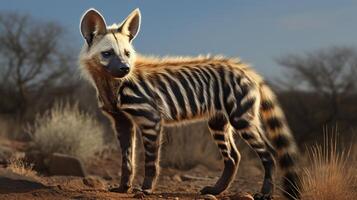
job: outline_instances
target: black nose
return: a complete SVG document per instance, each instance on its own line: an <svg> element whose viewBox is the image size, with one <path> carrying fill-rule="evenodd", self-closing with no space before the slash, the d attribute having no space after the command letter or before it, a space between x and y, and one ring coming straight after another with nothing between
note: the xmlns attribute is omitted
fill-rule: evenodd
<svg viewBox="0 0 357 200"><path fill-rule="evenodd" d="M130 69L128 64L123 62L122 61L118 56L115 56L111 58L107 66L106 65L106 70L113 76L117 78L119 78L123 77L129 73Z"/></svg>
<svg viewBox="0 0 357 200"><path fill-rule="evenodd" d="M125 73L128 73L129 71L129 67L125 66L119 68L120 70L121 71Z"/></svg>

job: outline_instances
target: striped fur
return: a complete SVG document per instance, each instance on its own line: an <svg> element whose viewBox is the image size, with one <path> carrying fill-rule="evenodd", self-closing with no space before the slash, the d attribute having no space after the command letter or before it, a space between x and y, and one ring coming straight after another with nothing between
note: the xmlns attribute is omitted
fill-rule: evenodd
<svg viewBox="0 0 357 200"><path fill-rule="evenodd" d="M100 107L113 120L120 142L123 153L123 162L121 186L114 191L125 192L130 190L133 171L135 167L133 151L134 137L134 127L138 128L141 132L145 149L145 176L142 190L149 194L152 190L159 171L158 165L160 146L159 147L162 127L200 120L207 120L210 131L224 159L225 166L222 175L214 186L204 187L200 192L204 194L219 194L229 187L237 171L240 159L240 155L235 145L233 134L238 133L254 149L260 158L265 170L265 175L261 193L256 195L254 199L269 199L273 191L273 172L275 165L272 149L276 152L279 165L284 171L284 190L287 198L299 198L296 189L298 185L295 164L297 150L283 113L278 104L276 97L260 76L240 60L214 56L156 58L137 55L134 51L128 34L137 35L129 32L136 29L130 27L132 22L129 20L140 14L136 9L120 26L115 25L106 29L105 34L94 36L93 43L88 43L84 46L80 56L80 64L83 72L96 88ZM107 49L113 49L116 57L121 59L126 58L123 62L128 63L130 70L127 75L119 78L106 69L107 65L101 53ZM87 27L89 31L96 28ZM98 24L105 20L97 20ZM95 18L102 17L94 14Z"/></svg>

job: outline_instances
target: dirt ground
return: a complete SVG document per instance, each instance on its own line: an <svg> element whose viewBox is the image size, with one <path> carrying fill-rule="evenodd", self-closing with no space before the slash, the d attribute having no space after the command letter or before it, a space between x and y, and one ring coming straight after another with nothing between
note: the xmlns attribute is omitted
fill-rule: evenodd
<svg viewBox="0 0 357 200"><path fill-rule="evenodd" d="M182 171L174 169L166 168L161 169L161 171L154 195L138 196L134 194L122 194L109 192L109 188L118 186L120 178L119 170L120 168L120 156L119 152L114 152L104 156L100 156L85 165L88 175L87 177L52 176L38 175L34 175L28 176L15 173L8 168L0 165L0 200L25 199L29 200L36 199L54 199L87 199L91 200L98 199L136 199L138 198L145 199L235 199L239 200L250 199L248 194L253 194L258 191L262 183L263 176L261 171L258 167L242 164L237 176L229 189L222 194L216 197L199 195L198 193L204 186L213 185L220 175L221 170L211 170L204 166L198 166L187 171ZM142 169L138 168L134 186L142 181ZM274 199L280 199L278 190ZM22 145L16 144L16 147L22 148Z"/></svg>

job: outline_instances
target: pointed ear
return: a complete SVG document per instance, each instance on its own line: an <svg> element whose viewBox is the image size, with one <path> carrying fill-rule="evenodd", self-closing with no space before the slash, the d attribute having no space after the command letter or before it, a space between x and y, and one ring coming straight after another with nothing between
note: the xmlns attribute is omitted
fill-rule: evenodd
<svg viewBox="0 0 357 200"><path fill-rule="evenodd" d="M131 42L137 35L140 29L141 18L141 14L139 9L137 8L126 18L118 30L120 32L129 37L129 41Z"/></svg>
<svg viewBox="0 0 357 200"><path fill-rule="evenodd" d="M89 46L91 45L95 36L102 35L106 34L107 30L106 29L106 24L104 19L102 15L96 10L92 8L85 12L81 19L80 26L80 28L82 35L86 41Z"/></svg>

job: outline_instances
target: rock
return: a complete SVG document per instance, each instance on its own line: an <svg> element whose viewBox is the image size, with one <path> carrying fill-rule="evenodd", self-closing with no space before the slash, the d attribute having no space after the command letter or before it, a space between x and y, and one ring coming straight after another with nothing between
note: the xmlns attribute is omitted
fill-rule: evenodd
<svg viewBox="0 0 357 200"><path fill-rule="evenodd" d="M53 153L49 158L49 174L52 175L59 175L76 176L85 177L86 175L83 165L81 161L75 157L69 155L57 153Z"/></svg>

